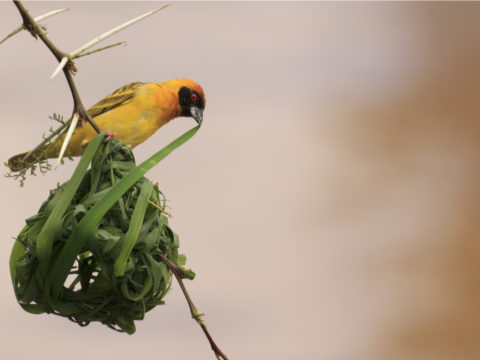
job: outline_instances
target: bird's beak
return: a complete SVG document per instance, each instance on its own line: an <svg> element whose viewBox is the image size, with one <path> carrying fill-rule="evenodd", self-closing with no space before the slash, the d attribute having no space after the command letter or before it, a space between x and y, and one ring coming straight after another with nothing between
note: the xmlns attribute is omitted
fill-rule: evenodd
<svg viewBox="0 0 480 360"><path fill-rule="evenodd" d="M191 107L190 108L191 116L193 117L198 124L199 125L201 125L203 120L203 110L197 107L193 106Z"/></svg>

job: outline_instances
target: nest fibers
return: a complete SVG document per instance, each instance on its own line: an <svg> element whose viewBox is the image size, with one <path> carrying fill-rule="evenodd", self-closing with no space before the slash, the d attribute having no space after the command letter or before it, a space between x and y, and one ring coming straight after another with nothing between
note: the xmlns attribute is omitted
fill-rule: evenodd
<svg viewBox="0 0 480 360"><path fill-rule="evenodd" d="M146 162L136 168L132 151L121 142L113 140L103 146L103 133L90 142L71 179L52 191L35 216L28 218L25 226L17 237L10 259L10 269L15 292L19 304L27 311L33 313L51 313L66 317L83 327L96 320L111 328L131 334L135 332L134 320L141 320L148 311L161 304L170 287L172 274L158 254L163 255L179 267L185 264L185 256L178 254L179 238L170 228L164 212L163 196L156 185L142 175L151 167L140 169ZM86 170L91 160L91 170Z"/></svg>

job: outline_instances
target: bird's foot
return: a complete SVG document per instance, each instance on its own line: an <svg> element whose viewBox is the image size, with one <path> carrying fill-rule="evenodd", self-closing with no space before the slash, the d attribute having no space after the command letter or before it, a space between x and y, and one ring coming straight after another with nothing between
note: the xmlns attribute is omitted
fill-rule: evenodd
<svg viewBox="0 0 480 360"><path fill-rule="evenodd" d="M109 141L116 136L117 136L117 132L114 132L110 130L106 130L105 133L106 135L105 142L108 142Z"/></svg>

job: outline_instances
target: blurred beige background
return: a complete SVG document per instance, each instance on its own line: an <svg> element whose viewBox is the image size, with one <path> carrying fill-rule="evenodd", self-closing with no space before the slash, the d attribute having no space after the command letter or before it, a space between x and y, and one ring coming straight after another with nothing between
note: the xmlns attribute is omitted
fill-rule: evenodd
<svg viewBox="0 0 480 360"><path fill-rule="evenodd" d="M126 40L129 45L78 60L77 83L85 104L89 106L119 86L132 81L158 81L187 76L203 84L207 98L204 126L194 138L149 173L166 194L174 217L171 221L197 278L187 284L214 337L231 359L381 360L386 359L464 360L480 359L480 248L479 239L480 187L479 139L480 91L480 3L185 3L181 2L115 36L112 41ZM76 163L69 163L43 177L29 178L23 190L11 179L1 178L3 237L1 248L0 350L4 359L85 359L123 359L157 357L168 359L210 359L214 357L200 329L191 319L177 284L166 298L167 305L154 309L139 323L135 335L118 334L96 323L84 329L55 315L30 315L17 306L9 279L8 259L15 235L21 230L25 218L35 213L51 187L67 179ZM42 44L23 32L0 46L0 114L3 126L2 159L35 145L50 125L49 113L71 113L71 100L64 78L47 81L56 64L53 57ZM65 6L71 11L46 21L51 39L65 51L71 51L111 27L162 4L154 2L51 2L26 3L34 16ZM135 150L139 162L172 139L194 125L193 119L176 119ZM0 2L0 37L21 23L16 9L10 2Z"/></svg>

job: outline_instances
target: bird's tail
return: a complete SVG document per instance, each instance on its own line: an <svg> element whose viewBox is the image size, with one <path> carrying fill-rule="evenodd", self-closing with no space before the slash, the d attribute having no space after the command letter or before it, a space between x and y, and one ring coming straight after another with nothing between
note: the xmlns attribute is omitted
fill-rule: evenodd
<svg viewBox="0 0 480 360"><path fill-rule="evenodd" d="M24 160L23 158L30 152L26 152L12 156L8 161L7 164L10 170L14 172L18 172L23 170L40 161L49 158L56 157L56 151L46 144L45 146L37 150L30 155L28 159Z"/></svg>

